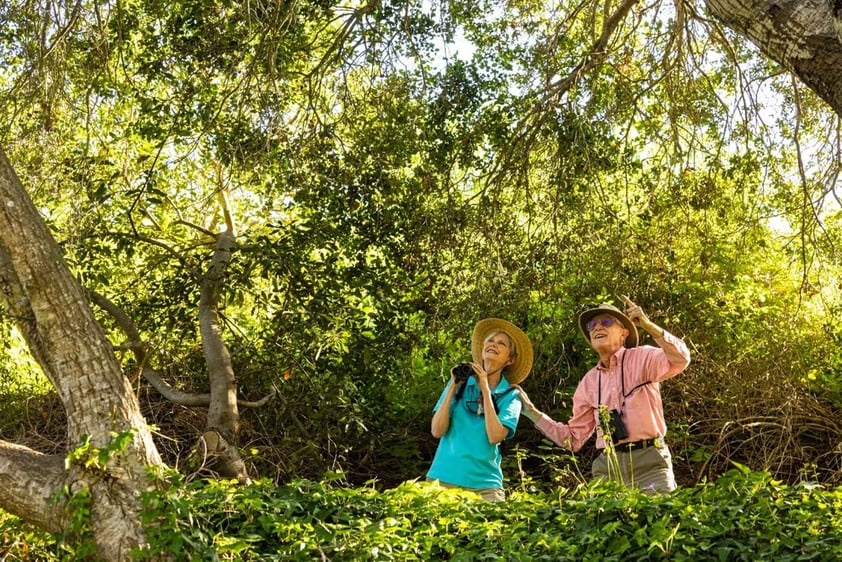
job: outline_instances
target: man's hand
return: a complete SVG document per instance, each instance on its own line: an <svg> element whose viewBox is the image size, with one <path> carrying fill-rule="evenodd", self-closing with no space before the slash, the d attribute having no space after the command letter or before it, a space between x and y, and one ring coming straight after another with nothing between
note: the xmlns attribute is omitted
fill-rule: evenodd
<svg viewBox="0 0 842 562"><path fill-rule="evenodd" d="M542 414L533 404L527 394L520 385L512 385L518 392L524 408L523 411L524 415L529 419L534 422L539 419Z"/></svg>
<svg viewBox="0 0 842 562"><path fill-rule="evenodd" d="M637 305L625 295L620 295L626 306L625 314L635 325L643 329L654 337L663 337L663 331L664 330L651 321L641 307Z"/></svg>

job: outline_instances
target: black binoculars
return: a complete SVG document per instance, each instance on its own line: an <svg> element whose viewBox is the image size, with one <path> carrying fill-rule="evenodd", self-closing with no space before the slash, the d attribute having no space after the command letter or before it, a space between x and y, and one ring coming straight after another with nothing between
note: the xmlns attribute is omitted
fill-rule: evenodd
<svg viewBox="0 0 842 562"><path fill-rule="evenodd" d="M462 382L466 382L469 377L474 375L473 366L469 363L460 363L452 368L451 372L455 378L456 383Z"/></svg>

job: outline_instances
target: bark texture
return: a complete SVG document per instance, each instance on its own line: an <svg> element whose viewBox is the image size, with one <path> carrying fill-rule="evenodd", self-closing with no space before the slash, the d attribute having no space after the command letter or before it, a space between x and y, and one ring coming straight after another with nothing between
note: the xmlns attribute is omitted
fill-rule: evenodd
<svg viewBox="0 0 842 562"><path fill-rule="evenodd" d="M842 20L842 0L706 0L706 4L711 12L726 25L758 46L763 53L796 75L807 86L816 92L838 115L842 115Z"/></svg>
<svg viewBox="0 0 842 562"><path fill-rule="evenodd" d="M56 533L66 528L68 521L66 512L51 500L53 496L65 484L64 458L56 455L46 455L22 446L0 440L0 505L5 510L50 532Z"/></svg>
<svg viewBox="0 0 842 562"><path fill-rule="evenodd" d="M63 464L30 450L7 444L0 445L0 507L51 530L64 524L65 518L45 501L67 484L71 490L89 487L91 494L91 528L103 557L110 560L128 560L129 550L145 542L145 534L140 525L138 492L149 485L146 466L161 464L160 458L129 382L122 374L109 342L95 320L83 290L66 267L60 250L4 154L0 149L0 296L21 330L33 355L55 388L67 413L69 443L78 444L88 435L92 447L106 448L115 434L132 430L136 435L127 448L115 455L104 470L87 470L74 466L66 470Z"/></svg>

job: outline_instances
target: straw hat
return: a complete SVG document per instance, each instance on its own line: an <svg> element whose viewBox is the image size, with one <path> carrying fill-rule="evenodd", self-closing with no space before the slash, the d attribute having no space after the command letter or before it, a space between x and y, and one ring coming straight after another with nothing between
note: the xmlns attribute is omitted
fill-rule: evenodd
<svg viewBox="0 0 842 562"><path fill-rule="evenodd" d="M586 310L579 315L578 322L580 330L587 341L590 342L590 334L586 327L587 323L596 316L603 314L608 314L618 319L628 331L629 333L625 341L625 348L637 347L638 343L638 333L636 327L630 319L621 311L613 305L607 303L603 303L596 307Z"/></svg>
<svg viewBox="0 0 842 562"><path fill-rule="evenodd" d="M483 344L488 336L495 333L503 332L512 340L517 354L515 362L505 368L503 373L510 385L518 384L527 378L532 367L533 361L533 347L528 337L520 328L505 320L497 318L487 318L477 322L472 335L472 357L475 363L482 364Z"/></svg>

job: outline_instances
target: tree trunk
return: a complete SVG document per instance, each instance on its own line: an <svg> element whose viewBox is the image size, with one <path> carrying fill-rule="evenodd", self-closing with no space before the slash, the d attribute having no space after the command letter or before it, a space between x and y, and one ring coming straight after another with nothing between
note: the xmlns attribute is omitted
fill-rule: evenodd
<svg viewBox="0 0 842 562"><path fill-rule="evenodd" d="M211 399L208 411L207 428L197 447L199 455L209 468L226 478L235 478L242 483L249 483L249 477L238 450L239 417L236 382L230 355L222 337L218 306L226 271L237 242L231 229L219 234L209 269L202 280L199 313L200 328L210 383Z"/></svg>
<svg viewBox="0 0 842 562"><path fill-rule="evenodd" d="M71 493L87 487L91 495L91 529L102 557L109 560L127 560L131 549L145 543L145 535L140 523L138 493L150 485L145 467L162 463L129 382L122 374L109 342L95 320L82 288L67 269L59 248L3 153L0 149L0 296L24 335L32 353L57 391L67 413L69 445L75 447L87 436L91 447L102 449L110 445L113 435L133 431L134 437L122 451L116 451L104 468L89 468L73 465L66 470L64 463L25 448L6 443L0 444L0 507L50 531L60 530L66 525L67 515L60 507L50 505L48 500L66 485Z"/></svg>
<svg viewBox="0 0 842 562"><path fill-rule="evenodd" d="M838 115L842 116L842 42L838 29L842 29L842 0L811 0L705 0L709 10L727 26L756 44L763 53L800 78L804 84L816 92Z"/></svg>

